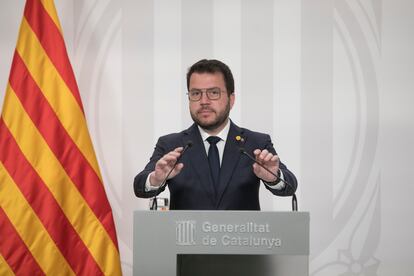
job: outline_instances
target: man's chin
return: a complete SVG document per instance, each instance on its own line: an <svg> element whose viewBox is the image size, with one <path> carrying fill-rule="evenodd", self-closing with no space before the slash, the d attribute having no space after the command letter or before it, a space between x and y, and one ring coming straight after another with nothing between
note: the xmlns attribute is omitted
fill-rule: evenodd
<svg viewBox="0 0 414 276"><path fill-rule="evenodd" d="M221 117L207 118L201 118L197 116L191 116L194 122L202 128L209 131L213 131L221 127L225 120L221 120L223 119Z"/></svg>
<svg viewBox="0 0 414 276"><path fill-rule="evenodd" d="M197 118L193 121L202 128L208 130L213 130L218 127L217 126L218 122L215 120L211 121L207 120L201 120L198 118Z"/></svg>
<svg viewBox="0 0 414 276"><path fill-rule="evenodd" d="M213 129L217 128L217 122L204 122L198 121L200 122L195 122L202 128L208 130L215 130Z"/></svg>

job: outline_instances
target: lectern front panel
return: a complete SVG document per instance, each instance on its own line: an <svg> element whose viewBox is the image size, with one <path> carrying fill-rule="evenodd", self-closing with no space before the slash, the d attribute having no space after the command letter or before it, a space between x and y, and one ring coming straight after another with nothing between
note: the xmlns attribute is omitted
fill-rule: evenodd
<svg viewBox="0 0 414 276"><path fill-rule="evenodd" d="M174 275L187 276L189 271L197 275L203 274L193 272L198 269L222 271L240 269L244 271L257 267L256 272L262 271L264 276L271 271L271 275L308 275L309 235L309 214L302 212L271 212L249 211L135 211L134 216L134 275ZM252 266L247 266L249 261ZM220 275L214 273L208 275ZM253 275L261 275L257 273Z"/></svg>

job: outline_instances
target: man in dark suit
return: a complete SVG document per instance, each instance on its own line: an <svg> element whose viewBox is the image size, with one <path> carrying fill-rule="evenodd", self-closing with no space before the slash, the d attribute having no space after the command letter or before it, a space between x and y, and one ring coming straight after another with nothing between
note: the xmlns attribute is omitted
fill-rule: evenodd
<svg viewBox="0 0 414 276"><path fill-rule="evenodd" d="M283 196L290 196L294 194L297 186L296 178L279 159L274 148L269 135L251 131L237 126L228 117L235 100L233 76L228 66L217 60L201 60L190 67L187 76L187 83L190 113L194 123L190 128L181 132L160 137L150 161L142 172L137 175L134 180L134 189L136 196L146 198L155 196L164 190L163 181L172 169L167 181L170 192L170 209L217 210L260 210L259 197L260 179L269 191L276 195ZM241 147L248 153L253 153L256 160L275 174L270 173L241 153ZM182 156L183 145L192 144ZM173 168L178 158L180 159L177 165ZM289 185L279 180L284 179Z"/></svg>

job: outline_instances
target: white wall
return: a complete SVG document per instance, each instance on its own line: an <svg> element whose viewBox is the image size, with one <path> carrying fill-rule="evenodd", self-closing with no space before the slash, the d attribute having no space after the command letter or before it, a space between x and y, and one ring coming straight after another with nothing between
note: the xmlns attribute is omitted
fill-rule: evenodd
<svg viewBox="0 0 414 276"><path fill-rule="evenodd" d="M311 275L411 275L414 270L412 247L414 243L413 203L414 177L412 166L414 129L414 2L409 0L265 0L259 1L237 0L90 0L78 1L62 0L56 2L70 56L78 82L89 126L115 217L125 275L132 275L132 214L134 210L147 208L147 201L133 197L132 178L145 166L159 135L184 129L190 124L185 93L185 74L188 67L201 58L220 58L233 69L236 81L236 104L231 115L234 121L242 126L270 133L281 158L296 174L300 182L298 197L300 210L311 212ZM3 98L24 5L24 0L2 0L0 4L0 100ZM263 210L289 210L290 199L275 198L265 191L261 194Z"/></svg>

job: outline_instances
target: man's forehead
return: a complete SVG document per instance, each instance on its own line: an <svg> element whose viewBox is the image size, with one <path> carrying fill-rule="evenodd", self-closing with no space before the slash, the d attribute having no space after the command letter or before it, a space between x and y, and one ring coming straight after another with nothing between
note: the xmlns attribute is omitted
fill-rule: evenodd
<svg viewBox="0 0 414 276"><path fill-rule="evenodd" d="M220 72L216 72L212 73L208 72L204 72L198 73L200 72L193 72L190 78L190 87L195 82L199 82L206 81L204 82L217 81L222 82L224 85L224 77L222 73Z"/></svg>

